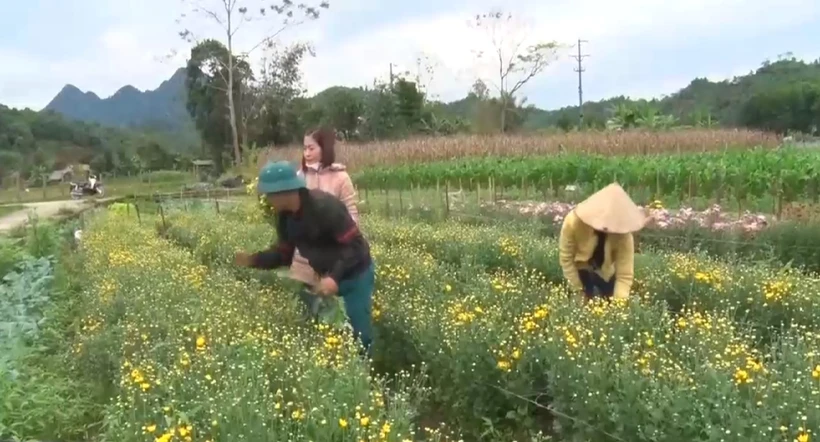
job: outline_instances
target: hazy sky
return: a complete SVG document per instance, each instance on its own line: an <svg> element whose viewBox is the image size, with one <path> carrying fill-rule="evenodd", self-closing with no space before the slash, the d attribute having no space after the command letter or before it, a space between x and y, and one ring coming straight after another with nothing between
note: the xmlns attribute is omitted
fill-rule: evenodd
<svg viewBox="0 0 820 442"><path fill-rule="evenodd" d="M498 4L483 0L416 1L334 0L319 20L285 31L285 41L304 40L314 42L317 56L304 63L306 86L311 94L333 85L359 86L372 83L373 77L387 77L390 62L415 73L418 56L424 54L436 73L422 77L432 95L443 100L462 98L476 77L487 72L488 67L476 62L474 52L488 49L485 36L467 26L472 16L500 5L527 21L518 30L530 40L555 40L571 44L578 38L589 40L585 47L585 99L595 100L619 94L646 98L676 91L697 76L720 80L757 68L761 62L787 52L806 59L820 58L820 0L618 0L516 0ZM179 15L189 9L182 0L33 0L5 3L0 18L0 103L14 107L42 108L67 82L105 98L127 83L143 90L155 88L183 64L190 47L177 36ZM561 58L523 90L530 102L547 109L577 103L577 79L569 49L561 51ZM238 50L248 49L270 28L271 22L250 23L238 33ZM201 36L222 36L201 17L189 15L183 23ZM238 0L253 10L268 3L255 0ZM204 5L215 5L222 0L199 0ZM257 61L264 53L256 50L252 57ZM177 56L167 58L175 49Z"/></svg>

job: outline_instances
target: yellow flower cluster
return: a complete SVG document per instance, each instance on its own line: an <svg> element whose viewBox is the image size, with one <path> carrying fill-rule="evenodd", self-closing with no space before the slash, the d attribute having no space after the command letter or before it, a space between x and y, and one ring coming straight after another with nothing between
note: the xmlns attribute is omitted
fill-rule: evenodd
<svg viewBox="0 0 820 442"><path fill-rule="evenodd" d="M159 236L145 216L142 223L115 210L90 224L84 242L86 287L79 300L87 313L73 347L78 348L73 362L79 369L100 370L97 361L119 354L121 359L118 393L108 417L108 438L124 441L184 441L275 440L403 441L417 438L411 419L411 395L398 388L387 399L385 381L369 375L368 363L358 356L359 347L347 330L327 325L298 326L299 311L294 297L286 290L252 281L241 281L222 267L208 267L202 263L232 252L246 232L224 228L221 232L230 249L211 241L202 241L203 248L194 255ZM181 225L197 226L195 218L182 213L173 217L172 231L183 232ZM201 232L176 239L179 243L214 237ZM343 428L338 422L359 422ZM442 436L429 440L448 440Z"/></svg>

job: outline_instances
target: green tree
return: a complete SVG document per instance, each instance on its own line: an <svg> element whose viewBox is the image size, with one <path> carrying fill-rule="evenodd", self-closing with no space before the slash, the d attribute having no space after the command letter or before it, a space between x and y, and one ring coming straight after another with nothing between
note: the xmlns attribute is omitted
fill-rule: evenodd
<svg viewBox="0 0 820 442"><path fill-rule="evenodd" d="M757 93L751 97L744 103L741 113L742 123L746 126L783 133L790 131L798 131L806 133L816 133L820 124L820 81L816 80L812 82L804 81L793 84L777 86Z"/></svg>
<svg viewBox="0 0 820 442"><path fill-rule="evenodd" d="M358 89L340 88L335 88L327 94L324 110L320 111L322 114L321 119L322 123L330 125L336 129L345 139L353 139L357 137L360 123L364 113L364 100L362 91Z"/></svg>
<svg viewBox="0 0 820 442"><path fill-rule="evenodd" d="M416 83L403 78L397 78L394 82L390 92L391 92L395 100L397 123L398 129L403 136L419 132L424 126L426 114L425 109L425 96L418 88Z"/></svg>
<svg viewBox="0 0 820 442"><path fill-rule="evenodd" d="M303 118L303 113L307 111L307 104L298 99L304 97L305 90L302 84L301 64L305 57L314 55L313 46L306 43L297 43L283 48L273 48L268 53L263 63L257 80L252 83L252 92L243 98L243 104L247 103L251 106L243 107L243 124L249 123L252 128L252 139L260 145L277 144L285 144L299 140L306 130L307 125Z"/></svg>
<svg viewBox="0 0 820 442"><path fill-rule="evenodd" d="M235 121L234 108L227 100L226 91L238 93L242 90L241 84L243 80L252 76L249 66L245 63L232 57L226 47L216 40L205 40L193 47L187 66L186 86L187 90L187 108L202 136L203 141L209 146L211 157L216 164L217 172L223 171L223 150L231 143L233 131L230 121ZM236 72L230 76L227 71L229 64ZM228 87L229 79L238 84ZM227 58L234 58L233 62L228 63Z"/></svg>
<svg viewBox="0 0 820 442"><path fill-rule="evenodd" d="M22 165L23 159L22 155L18 152L7 150L0 150L0 181L9 176L14 172L19 170Z"/></svg>

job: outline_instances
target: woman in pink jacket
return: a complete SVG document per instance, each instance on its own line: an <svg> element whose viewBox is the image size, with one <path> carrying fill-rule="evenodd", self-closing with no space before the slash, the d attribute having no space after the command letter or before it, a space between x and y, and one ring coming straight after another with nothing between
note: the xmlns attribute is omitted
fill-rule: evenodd
<svg viewBox="0 0 820 442"><path fill-rule="evenodd" d="M335 162L335 145L336 141L335 130L328 128L320 128L307 134L304 139L304 148L301 167L299 173L303 175L308 189L319 189L337 197L346 205L354 221L358 222L358 212L356 204L356 193L349 175L344 165ZM316 319L324 304L324 299L313 293L313 287L319 282L319 277L297 250L294 256L292 265L290 269L290 277L304 284L299 293L308 310L309 318Z"/></svg>

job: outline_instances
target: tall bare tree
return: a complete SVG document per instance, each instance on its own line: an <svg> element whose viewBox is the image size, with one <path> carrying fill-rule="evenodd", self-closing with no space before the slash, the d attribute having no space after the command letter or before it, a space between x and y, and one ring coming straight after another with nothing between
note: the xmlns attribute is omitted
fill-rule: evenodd
<svg viewBox="0 0 820 442"><path fill-rule="evenodd" d="M438 58L424 51L417 53L415 62L416 64L416 69L415 80L419 89L425 93L427 99L429 99L430 90L435 78L436 70L441 67L441 63Z"/></svg>
<svg viewBox="0 0 820 442"><path fill-rule="evenodd" d="M215 38L212 36L201 36L183 23L187 20L195 17L207 19L219 27L220 34L216 39L224 44L230 56L226 57L227 65L224 67L227 77L223 83L227 85L226 92L235 163L239 164L242 160L237 119L237 108L234 90L235 56L243 60L260 47L271 46L284 31L307 20L319 18L320 10L329 8L329 2L323 1L314 7L302 3L296 4L291 0L283 0L279 3L270 3L263 0L180 0L188 7L188 12L182 14L178 21L183 28L179 33L181 38L194 45L206 38ZM248 22L270 21L271 25L257 42L245 50L238 50L235 46L237 34Z"/></svg>
<svg viewBox="0 0 820 442"><path fill-rule="evenodd" d="M249 98L247 103L243 102L242 122L247 131L248 122L256 122L257 131L254 135L268 142L290 142L287 138L292 132L294 120L298 120L298 112L294 111L294 103L306 93L302 80L301 64L306 57L315 55L313 45L305 42L298 42L288 46L276 45L268 49L262 61L258 75L254 82L249 84Z"/></svg>
<svg viewBox="0 0 820 442"><path fill-rule="evenodd" d="M507 115L511 106L515 106L516 95L525 84L544 71L547 66L557 59L559 49L565 46L553 41L540 41L527 43L531 40L531 30L527 24L517 19L510 13L495 10L490 12L476 15L471 25L482 30L489 36L491 48L477 51L476 56L481 61L485 61L493 65L495 73L482 81L495 87L499 94L500 105L500 129L503 133L507 127Z"/></svg>

